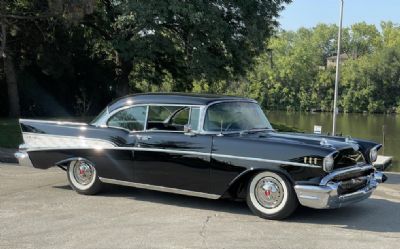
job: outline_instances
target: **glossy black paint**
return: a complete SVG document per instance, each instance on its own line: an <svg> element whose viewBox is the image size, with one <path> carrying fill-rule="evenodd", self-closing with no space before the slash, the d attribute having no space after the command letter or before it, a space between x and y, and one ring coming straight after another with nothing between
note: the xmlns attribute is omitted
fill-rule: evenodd
<svg viewBox="0 0 400 249"><path fill-rule="evenodd" d="M53 150L46 150L30 151L29 156L35 168L46 169L56 165L62 161L66 161L58 165L68 166L69 164L68 159L79 158L85 158L94 164L99 175L102 177L125 181L133 181L133 155L131 150L114 150L106 149L102 150L90 149L57 149Z"/></svg>
<svg viewBox="0 0 400 249"><path fill-rule="evenodd" d="M298 183L307 184L318 184L320 179L327 174L322 169L298 165L293 165L293 162L301 163L304 156L323 158L333 152L353 148L343 137L332 137L310 134L279 133L272 130L219 135L200 133L196 134L190 133L166 131L152 131L132 132L122 129L84 124L26 120L20 120L21 128L24 133L28 133L57 136L90 138L108 142L116 147L99 149L91 148L68 148L34 149L27 151L35 168L47 169L61 162L65 166L75 158L83 158L93 162L100 177L213 194L232 197L236 197L238 192L244 189L249 178L256 172L265 170L277 172L284 175L294 184ZM216 101L254 101L241 98L209 95L200 96L180 94L143 94L124 97L108 105L109 111L128 105L137 104L172 104L207 105ZM358 144L365 158L369 159L369 150L378 144L373 142L361 140L352 140ZM321 146L321 138L327 139L328 145Z"/></svg>
<svg viewBox="0 0 400 249"><path fill-rule="evenodd" d="M210 182L210 164L211 154L212 136L200 135L193 136L178 132L174 133L164 132L140 132L135 136L148 136L149 140L144 140L136 139L136 147L141 148L174 150L205 153L206 154L189 154L165 152L135 150L134 176L136 182L168 187L208 193L214 192Z"/></svg>

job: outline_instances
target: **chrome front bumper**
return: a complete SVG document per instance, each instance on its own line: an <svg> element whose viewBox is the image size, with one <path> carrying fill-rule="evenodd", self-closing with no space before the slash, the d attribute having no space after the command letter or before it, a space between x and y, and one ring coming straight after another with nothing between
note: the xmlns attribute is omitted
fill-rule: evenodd
<svg viewBox="0 0 400 249"><path fill-rule="evenodd" d="M14 154L14 155L18 161L19 165L22 166L26 166L33 167L32 163L27 152L23 151L19 151Z"/></svg>
<svg viewBox="0 0 400 249"><path fill-rule="evenodd" d="M386 180L386 176L380 172L376 172L370 174L367 178L367 183L364 187L353 192L341 195L337 193L341 183L342 182L336 182L330 181L324 185L315 186L313 185L295 185L295 189L299 202L304 206L319 209L324 209L337 208L361 201L370 197L375 188L379 185L378 184Z"/></svg>

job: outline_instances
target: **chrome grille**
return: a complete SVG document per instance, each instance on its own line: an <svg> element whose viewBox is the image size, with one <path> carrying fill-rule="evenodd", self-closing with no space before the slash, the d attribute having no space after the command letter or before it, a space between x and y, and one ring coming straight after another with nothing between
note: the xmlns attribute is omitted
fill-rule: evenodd
<svg viewBox="0 0 400 249"><path fill-rule="evenodd" d="M347 149L339 152L338 156L335 159L335 169L348 167L353 166L358 164L362 164L366 162L364 157L362 153L360 151L356 151L352 149Z"/></svg>

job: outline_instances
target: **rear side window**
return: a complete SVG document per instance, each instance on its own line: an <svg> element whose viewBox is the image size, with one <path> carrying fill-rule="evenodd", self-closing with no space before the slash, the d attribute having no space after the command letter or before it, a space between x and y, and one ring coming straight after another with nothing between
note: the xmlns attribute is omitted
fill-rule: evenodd
<svg viewBox="0 0 400 249"><path fill-rule="evenodd" d="M108 120L107 125L111 127L117 127L126 129L132 131L140 131L144 130L144 127L146 119L147 107L145 106L138 106L134 107L128 108L119 112L114 115Z"/></svg>
<svg viewBox="0 0 400 249"><path fill-rule="evenodd" d="M149 106L146 130L157 131L175 131L184 132L185 130L185 126L189 125L192 130L198 130L199 126L200 107L180 106Z"/></svg>
<svg viewBox="0 0 400 249"><path fill-rule="evenodd" d="M184 126L182 125L187 125L189 121L189 118L190 108L188 107L181 109L176 113L174 115L171 120L171 123L174 125L179 125Z"/></svg>

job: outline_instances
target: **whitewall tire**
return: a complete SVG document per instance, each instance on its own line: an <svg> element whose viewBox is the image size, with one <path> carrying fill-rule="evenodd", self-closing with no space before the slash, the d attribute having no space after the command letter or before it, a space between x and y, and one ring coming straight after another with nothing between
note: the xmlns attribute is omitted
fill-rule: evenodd
<svg viewBox="0 0 400 249"><path fill-rule="evenodd" d="M97 171L92 163L86 160L74 160L76 161L71 161L68 167L67 172L68 180L72 188L77 192L81 194L89 195L93 195L97 193L101 190L101 183L98 177Z"/></svg>
<svg viewBox="0 0 400 249"><path fill-rule="evenodd" d="M294 190L290 182L282 175L277 173L264 171L257 174L251 179L248 185L246 201L251 211L260 217L268 219L283 219L292 214L299 204Z"/></svg>

